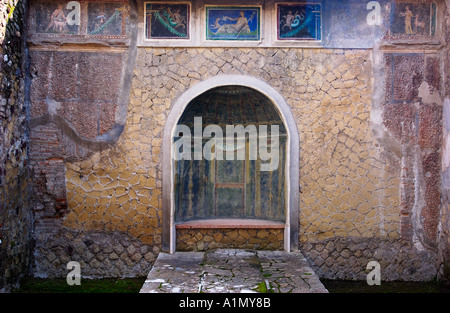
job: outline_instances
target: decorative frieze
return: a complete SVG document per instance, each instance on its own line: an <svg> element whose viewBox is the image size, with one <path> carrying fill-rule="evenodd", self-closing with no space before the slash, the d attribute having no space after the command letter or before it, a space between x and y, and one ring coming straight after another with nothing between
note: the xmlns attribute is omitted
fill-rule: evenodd
<svg viewBox="0 0 450 313"><path fill-rule="evenodd" d="M245 3L237 1L223 1L194 0L182 2L171 1L159 2L146 2L138 3L139 26L140 30L138 44L144 46L184 46L285 47L360 48L373 48L375 44L409 41L420 43L439 40L441 32L438 21L444 13L440 3L432 0L420 1L413 0L407 1L382 0L374 1L345 0L341 1L321 0L311 2L307 1L292 1L262 0Z"/></svg>
<svg viewBox="0 0 450 313"><path fill-rule="evenodd" d="M115 1L72 1L50 0L43 0L33 5L30 10L29 37L30 41L49 41L99 39L106 40L111 39L118 40L125 40L129 38L131 33L130 18L130 6L127 1L123 0Z"/></svg>
<svg viewBox="0 0 450 313"><path fill-rule="evenodd" d="M414 42L421 43L427 42L438 43L441 32L438 21L443 15L442 3L431 0L421 1L414 0L404 1L385 0L373 1L345 0L341 1L321 0L310 2L301 1L283 2L275 0L256 0L252 2L196 0L186 1L147 1L141 0L137 2L137 12L131 9L129 1L121 0L82 0L78 1L58 0L40 0L30 9L29 40L38 43L47 42L94 43L105 42L118 44L129 43L134 26L131 15L137 13L138 21L138 44L144 46L183 46L196 47L200 46L267 47L285 46L298 47L353 48L371 48L378 43Z"/></svg>
<svg viewBox="0 0 450 313"><path fill-rule="evenodd" d="M162 40L183 39L185 40L190 38L190 15L191 5L187 2L169 4L162 2L147 2L145 5L145 38L152 40Z"/></svg>

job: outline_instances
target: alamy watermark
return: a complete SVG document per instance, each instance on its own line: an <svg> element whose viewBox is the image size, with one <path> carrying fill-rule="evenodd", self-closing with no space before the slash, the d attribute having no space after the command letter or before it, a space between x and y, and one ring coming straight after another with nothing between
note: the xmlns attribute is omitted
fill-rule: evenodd
<svg viewBox="0 0 450 313"><path fill-rule="evenodd" d="M375 261L371 261L366 265L366 270L370 270L366 277L367 284L371 286L376 285L381 285L381 267L379 262Z"/></svg>
<svg viewBox="0 0 450 313"><path fill-rule="evenodd" d="M66 281L68 285L81 285L81 266L79 262L74 261L70 261L69 263L68 261L66 268L71 271L68 273L66 277Z"/></svg>
<svg viewBox="0 0 450 313"><path fill-rule="evenodd" d="M225 125L225 136L221 126L213 124L208 125L203 129L202 117L194 117L194 121L193 134L188 126L180 124L175 128L175 136L180 138L173 143L173 158L176 160L200 160L204 159L209 160L245 160L247 151L246 137L248 140L248 160L261 160L261 171L273 171L278 170L280 154L279 125L270 125L270 135L268 132L268 125L248 125L245 127L242 125ZM205 139L209 139L204 145L203 142Z"/></svg>

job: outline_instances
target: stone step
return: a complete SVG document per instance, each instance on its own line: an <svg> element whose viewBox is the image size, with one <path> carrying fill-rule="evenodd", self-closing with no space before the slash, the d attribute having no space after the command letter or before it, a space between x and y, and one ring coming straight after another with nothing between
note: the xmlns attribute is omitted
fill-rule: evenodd
<svg viewBox="0 0 450 313"><path fill-rule="evenodd" d="M142 293L240 293L249 292L300 293L324 293L328 292L300 252L269 251L263 250L220 249L201 252L175 252L174 254L160 253L140 291Z"/></svg>

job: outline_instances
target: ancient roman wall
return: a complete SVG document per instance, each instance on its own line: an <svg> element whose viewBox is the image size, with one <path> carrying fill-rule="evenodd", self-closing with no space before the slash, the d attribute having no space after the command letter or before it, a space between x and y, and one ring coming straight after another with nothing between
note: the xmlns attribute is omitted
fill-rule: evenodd
<svg viewBox="0 0 450 313"><path fill-rule="evenodd" d="M31 240L32 226L32 216L30 210L30 177L28 165L29 134L27 124L28 105L25 97L26 79L26 65L27 53L23 42L26 5L26 1L1 0L0 5L0 105L0 291L7 291L18 286L22 278L29 273L33 244Z"/></svg>
<svg viewBox="0 0 450 313"><path fill-rule="evenodd" d="M109 148L122 132L130 90L130 74L134 65L136 31L135 27L136 7L124 1L100 2L80 2L66 10L66 4L55 1L36 1L30 8L30 30L28 41L30 49L32 85L29 91L31 100L30 125L30 166L33 171L33 211L35 219L36 248L34 252L35 260L35 277L60 276L67 272L65 265L71 260L80 262L85 277L111 276L116 277L142 275L149 267L159 249L142 243L137 236L118 224L119 213L112 214L113 220L107 221L99 211L103 208L113 212L112 204L121 208L125 201L118 203L116 197L120 197L120 191L113 195L102 185L115 184L124 177L123 164L115 163L102 169L114 178L103 177L94 183L99 164L99 150L112 152ZM52 23L51 15L61 9L67 14L75 12L73 25L66 24L61 30L58 23ZM88 19L93 20L102 13L109 14L113 16L107 24L88 24ZM106 207L96 199L101 195L105 196ZM79 220L74 224L71 218L75 212ZM103 226L109 224L111 227L97 227L100 221Z"/></svg>
<svg viewBox="0 0 450 313"><path fill-rule="evenodd" d="M299 208L299 231L298 246L322 278L365 279L365 266L372 260L380 262L384 280L414 280L431 279L438 274L438 242L448 246L442 233L447 217L440 215L441 199L441 157L444 66L440 27L432 38L389 38L368 48L272 47L153 47L137 40L141 2L114 1L102 8L121 11L123 32L99 35L89 24L89 12L98 12L101 1L83 2L80 28L70 30L80 36L55 36L36 16L48 16L37 1L30 19L34 26L29 38L31 61L31 166L33 170L35 231L35 276L63 276L67 271L65 266L70 259L82 263L82 275L94 277L145 275L161 248L163 226L162 171L162 141L165 123L176 100L193 86L209 78L224 74L240 75L259 79L274 88L288 104L299 131L300 197ZM245 245L251 237L258 238L258 232L186 232L178 238L180 244L189 242L201 250L237 240ZM280 236L273 236L274 247L279 247ZM57 1L52 1L52 11L57 9ZM444 8L439 1L439 13Z"/></svg>

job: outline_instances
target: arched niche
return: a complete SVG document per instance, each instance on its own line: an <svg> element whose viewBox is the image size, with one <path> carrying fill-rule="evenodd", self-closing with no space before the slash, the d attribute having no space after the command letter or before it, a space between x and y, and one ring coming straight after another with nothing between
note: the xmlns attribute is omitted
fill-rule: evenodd
<svg viewBox="0 0 450 313"><path fill-rule="evenodd" d="M278 174L282 174L283 198L276 206L282 208L283 212L273 210L268 216L257 216L264 219L282 221L284 225L284 247L285 251L298 250L299 219L299 137L297 127L289 107L279 93L269 85L253 77L234 75L221 75L210 78L195 85L185 92L175 101L170 112L164 129L162 166L163 172L163 213L162 250L171 253L175 253L176 231L175 223L191 219L212 218L216 217L224 218L220 211L217 216L208 216L203 209L198 209L196 214L192 209L192 203L186 207L188 211L180 213L179 190L177 186L179 179L180 163L175 160L180 159L179 150L174 149L174 145L182 134L179 125L185 125L191 130L191 134L194 135L193 125L188 125L196 115L202 116L203 128L208 124L221 125L217 117L212 119L204 112L199 111L201 106L199 101L207 101L208 97L219 97L233 99L234 103L238 107L238 102L249 96L258 98L266 110L272 110L266 117L266 122L277 123L281 126L280 137L283 151ZM253 115L246 121L244 117L235 114L235 119L226 120L232 125L243 123L247 125L261 123L263 116L262 111ZM239 219L254 218L261 212L249 207L244 204L243 209L245 214L239 215L234 212L232 217ZM231 182L229 186L236 187L224 192L231 194L240 188L237 183ZM212 168L210 163L208 167L217 170L217 162ZM217 202L211 208L217 208ZM220 181L215 185L220 187ZM246 189L245 182L242 188ZM217 115L221 110L215 111ZM222 166L227 166L226 161ZM239 109L243 109L242 104Z"/></svg>

